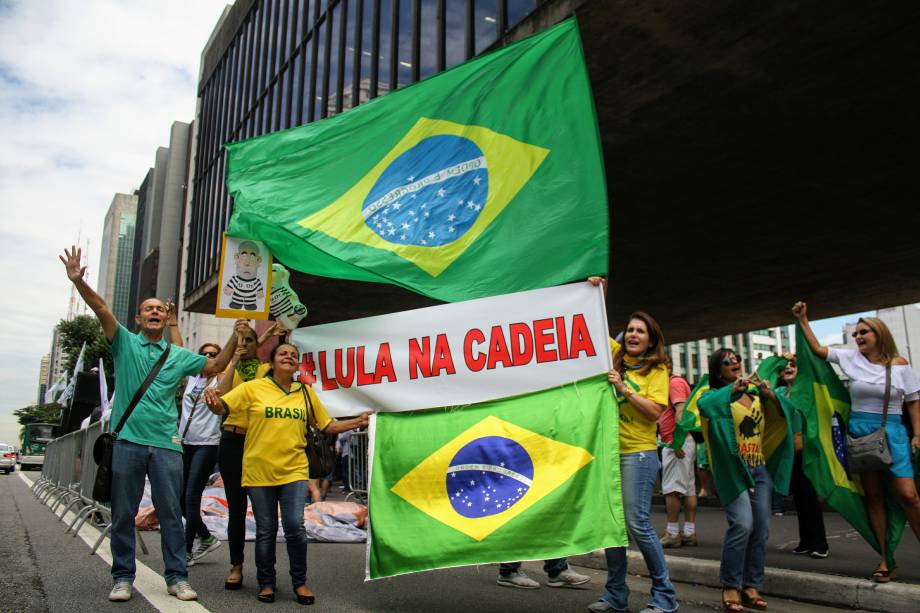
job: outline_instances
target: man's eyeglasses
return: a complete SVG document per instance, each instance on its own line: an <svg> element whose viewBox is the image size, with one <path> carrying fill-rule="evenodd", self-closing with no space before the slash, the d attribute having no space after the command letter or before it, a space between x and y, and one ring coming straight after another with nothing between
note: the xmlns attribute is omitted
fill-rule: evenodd
<svg viewBox="0 0 920 613"><path fill-rule="evenodd" d="M727 357L722 359L721 364L722 362L722 365L728 366L740 363L740 361L737 357L733 356L729 357Z"/></svg>
<svg viewBox="0 0 920 613"><path fill-rule="evenodd" d="M864 336L869 334L873 331L870 329L858 329L853 332L851 336L855 339L859 336Z"/></svg>
<svg viewBox="0 0 920 613"><path fill-rule="evenodd" d="M203 351L199 354L201 355L212 358L216 357L219 354L215 351Z"/></svg>

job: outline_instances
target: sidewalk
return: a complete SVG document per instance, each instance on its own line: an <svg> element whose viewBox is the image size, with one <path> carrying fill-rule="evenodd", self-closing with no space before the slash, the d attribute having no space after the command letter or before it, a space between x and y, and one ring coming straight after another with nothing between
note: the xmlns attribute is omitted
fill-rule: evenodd
<svg viewBox="0 0 920 613"><path fill-rule="evenodd" d="M895 556L899 563L897 581L886 585L872 583L867 578L875 567L877 555L855 530L835 512L825 512L824 518L829 547L829 558L815 559L790 553L798 545L798 527L795 512L789 512L784 515L771 517L767 559L768 572L765 593L848 608L891 611L913 611L920 600L920 567L915 562L920 559L920 544L907 526ZM718 571L722 539L727 525L722 508L705 506L699 508L696 523L700 546L665 549L672 577L676 581L718 586ZM598 552L572 559L572 563L591 568L605 568L603 554ZM664 532L666 521L663 505L653 505L652 520L659 535ZM630 572L647 574L642 557L631 546L630 557Z"/></svg>

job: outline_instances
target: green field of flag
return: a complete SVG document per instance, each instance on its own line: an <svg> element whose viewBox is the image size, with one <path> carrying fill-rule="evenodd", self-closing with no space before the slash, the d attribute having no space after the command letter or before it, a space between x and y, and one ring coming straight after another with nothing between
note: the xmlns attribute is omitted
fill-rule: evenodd
<svg viewBox="0 0 920 613"><path fill-rule="evenodd" d="M604 375L542 392L474 405L458 410L443 409L406 413L378 413L373 438L369 506L372 510L367 577L377 578L437 568L520 560L541 560L590 552L600 548L627 544L620 489L616 400Z"/></svg>
<svg viewBox="0 0 920 613"><path fill-rule="evenodd" d="M275 258L298 271L328 277L392 283L440 300L455 301L551 286L608 272L608 213L603 160L593 101L576 21L572 18L548 30L322 121L228 145L227 186L235 201L228 234L265 241Z"/></svg>
<svg viewBox="0 0 920 613"><path fill-rule="evenodd" d="M803 471L812 484L818 496L848 521L874 549L879 550L877 539L871 529L858 475L849 475L845 466L845 444L847 423L850 413L850 395L830 365L812 354L800 325L796 323L796 346L801 348L796 357L798 373L791 390L791 401L803 417ZM905 519L903 511L889 496L888 508L887 553L889 568L894 568L894 552L904 531Z"/></svg>

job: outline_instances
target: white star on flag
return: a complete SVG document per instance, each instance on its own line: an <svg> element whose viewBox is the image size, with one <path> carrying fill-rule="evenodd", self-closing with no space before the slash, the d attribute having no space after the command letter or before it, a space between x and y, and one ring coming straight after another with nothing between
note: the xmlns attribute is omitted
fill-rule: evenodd
<svg viewBox="0 0 920 613"><path fill-rule="evenodd" d="M409 176L407 179L408 182L410 182L414 181L415 177L413 176Z"/></svg>
<svg viewBox="0 0 920 613"><path fill-rule="evenodd" d="M474 177L473 181L475 185L479 186L481 182L481 178L479 176L475 176L477 177Z"/></svg>
<svg viewBox="0 0 920 613"><path fill-rule="evenodd" d="M437 191L438 197L442 197L442 198L446 195L446 191L442 188Z"/></svg>
<svg viewBox="0 0 920 613"><path fill-rule="evenodd" d="M433 239L435 238L435 234L433 231L429 231L428 236L428 238Z"/></svg>
<svg viewBox="0 0 920 613"><path fill-rule="evenodd" d="M455 231L455 227L454 226L450 226L449 228L449 232L452 233L456 232Z"/></svg>
<svg viewBox="0 0 920 613"><path fill-rule="evenodd" d="M402 227L403 230L410 230L411 228L410 224L408 223L403 223L401 227Z"/></svg>
<svg viewBox="0 0 920 613"><path fill-rule="evenodd" d="M393 208L398 211L400 208L402 203L396 202L393 204Z"/></svg>

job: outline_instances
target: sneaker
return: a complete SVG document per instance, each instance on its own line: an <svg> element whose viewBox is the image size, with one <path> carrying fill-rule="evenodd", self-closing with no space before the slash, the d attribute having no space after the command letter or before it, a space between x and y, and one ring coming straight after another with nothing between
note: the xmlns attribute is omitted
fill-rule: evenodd
<svg viewBox="0 0 920 613"><path fill-rule="evenodd" d="M813 553L811 549L802 545L800 545L791 551L794 555L804 555Z"/></svg>
<svg viewBox="0 0 920 613"><path fill-rule="evenodd" d="M576 573L567 567L557 575L548 579L547 586L552 587L572 587L582 585L590 581L590 577Z"/></svg>
<svg viewBox="0 0 920 613"><path fill-rule="evenodd" d="M129 601L132 597L133 591L132 584L128 582L122 581L115 584L109 594L109 600L115 602L124 602Z"/></svg>
<svg viewBox="0 0 920 613"><path fill-rule="evenodd" d="M212 535L201 539L199 543L192 553L192 559L198 561L221 546L221 541Z"/></svg>
<svg viewBox="0 0 920 613"><path fill-rule="evenodd" d="M192 553L187 551L186 556L186 566L189 567L195 565L195 560Z"/></svg>
<svg viewBox="0 0 920 613"><path fill-rule="evenodd" d="M506 575L499 575L497 582L497 584L501 586L525 589L536 589L540 587L540 584L526 575L523 571L516 571Z"/></svg>
<svg viewBox="0 0 920 613"><path fill-rule="evenodd" d="M823 559L828 557L828 549L825 549L822 551L815 550L810 552L811 557L817 559Z"/></svg>
<svg viewBox="0 0 920 613"><path fill-rule="evenodd" d="M662 548L679 548L682 544L682 539L679 534L671 534L666 532L660 539Z"/></svg>
<svg viewBox="0 0 920 613"><path fill-rule="evenodd" d="M698 539L696 533L688 535L685 534L681 536L681 546L688 546L693 547L698 546Z"/></svg>
<svg viewBox="0 0 920 613"><path fill-rule="evenodd" d="M193 601L198 599L198 595L187 581L179 581L168 586L167 591L168 594L174 596L179 600L184 601Z"/></svg>
<svg viewBox="0 0 920 613"><path fill-rule="evenodd" d="M591 604L586 608L592 613L626 613L626 610L620 610L616 609L609 604L603 600L599 600Z"/></svg>

